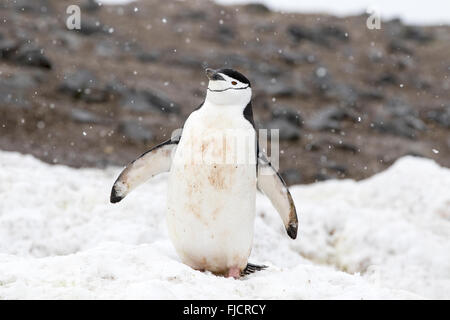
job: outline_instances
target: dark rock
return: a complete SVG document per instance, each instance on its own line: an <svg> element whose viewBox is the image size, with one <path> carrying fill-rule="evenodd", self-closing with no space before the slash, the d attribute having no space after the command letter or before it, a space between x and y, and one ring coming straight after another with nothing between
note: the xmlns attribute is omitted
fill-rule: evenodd
<svg viewBox="0 0 450 320"><path fill-rule="evenodd" d="M0 78L0 86L8 88L14 90L18 90L29 89L37 86L38 82L35 77L34 78L31 74L25 73L17 73L10 77L6 78Z"/></svg>
<svg viewBox="0 0 450 320"><path fill-rule="evenodd" d="M160 51L156 50L153 50L148 52L142 51L137 54L136 53L136 58L142 62L147 63L152 63L157 61L161 58L162 54Z"/></svg>
<svg viewBox="0 0 450 320"><path fill-rule="evenodd" d="M180 108L172 101L167 97L161 93L156 93L149 90L138 90L133 89L129 90L122 91L122 101L121 103L122 107L128 109L140 112L157 111L167 113L178 113Z"/></svg>
<svg viewBox="0 0 450 320"><path fill-rule="evenodd" d="M266 6L264 4L258 3L252 3L244 5L244 10L250 13L257 14L265 14L270 13L270 9Z"/></svg>
<svg viewBox="0 0 450 320"><path fill-rule="evenodd" d="M342 175L343 174L347 174L348 172L348 168L347 166L343 164L339 164L333 161L325 161L327 162L323 163L323 167L329 170L335 171Z"/></svg>
<svg viewBox="0 0 450 320"><path fill-rule="evenodd" d="M450 128L450 108L448 105L447 107L440 109L429 111L426 115L427 119L431 120L437 123L445 128Z"/></svg>
<svg viewBox="0 0 450 320"><path fill-rule="evenodd" d="M60 91L71 94L75 96L79 95L87 88L94 86L96 86L98 81L94 74L90 70L80 69L73 73L65 75L60 87Z"/></svg>
<svg viewBox="0 0 450 320"><path fill-rule="evenodd" d="M319 172L317 173L313 176L313 178L316 182L319 181L324 181L332 179L333 178L328 175L324 173L320 172Z"/></svg>
<svg viewBox="0 0 450 320"><path fill-rule="evenodd" d="M322 35L315 30L304 26L298 25L290 25L287 29L288 33L295 42L301 42L306 40L323 46L329 48L330 44L326 36Z"/></svg>
<svg viewBox="0 0 450 320"><path fill-rule="evenodd" d="M0 39L0 58L4 58L3 59L10 57L15 51L18 47L19 46L17 42L13 40L7 39Z"/></svg>
<svg viewBox="0 0 450 320"><path fill-rule="evenodd" d="M119 43L119 45L121 50L126 53L130 53L134 55L136 55L137 52L141 52L143 51L142 49L136 42L132 41L126 41ZM105 26L102 30L106 32L109 29L106 27Z"/></svg>
<svg viewBox="0 0 450 320"><path fill-rule="evenodd" d="M308 151L313 151L313 152L321 150L321 145L318 143L314 141L305 145L305 150Z"/></svg>
<svg viewBox="0 0 450 320"><path fill-rule="evenodd" d="M317 67L310 78L311 86L316 92L319 96L325 99L338 101L342 106L349 107L354 107L358 99L358 93L356 89L350 85L343 83L338 84L334 82L326 67Z"/></svg>
<svg viewBox="0 0 450 320"><path fill-rule="evenodd" d="M415 65L413 59L412 60L411 56L407 56L401 55L403 56L397 56L392 60L394 60L393 63L396 68L402 71L406 70L407 69L414 69Z"/></svg>
<svg viewBox="0 0 450 320"><path fill-rule="evenodd" d="M160 92L155 92L148 90L143 91L143 92L149 102L154 106L160 111L168 113L179 113L180 109L178 105L177 105L170 99L162 93Z"/></svg>
<svg viewBox="0 0 450 320"><path fill-rule="evenodd" d="M397 76L393 73L389 72L385 72L379 76L375 81L375 85L382 85L387 84L392 85L396 85L398 82Z"/></svg>
<svg viewBox="0 0 450 320"><path fill-rule="evenodd" d="M378 63L382 62L384 57L384 51L378 48L369 48L368 55L368 57L371 62Z"/></svg>
<svg viewBox="0 0 450 320"><path fill-rule="evenodd" d="M7 105L11 105L22 109L30 109L31 107L30 101L24 96L23 92L17 91L10 91L3 87L0 87L0 109Z"/></svg>
<svg viewBox="0 0 450 320"><path fill-rule="evenodd" d="M298 140L301 136L301 132L299 128L290 122L285 119L281 118L277 118L270 121L266 124L266 128L269 129L278 129L279 131L279 136L280 140Z"/></svg>
<svg viewBox="0 0 450 320"><path fill-rule="evenodd" d="M84 123L100 123L104 122L104 119L93 113L89 111L77 108L72 108L70 114L71 119L75 121L75 122Z"/></svg>
<svg viewBox="0 0 450 320"><path fill-rule="evenodd" d="M235 31L230 26L224 25L220 25L216 30L216 35L215 39L219 42L225 44L227 44L233 40L234 40L235 36Z"/></svg>
<svg viewBox="0 0 450 320"><path fill-rule="evenodd" d="M417 137L417 132L426 130L426 126L423 121L419 118L417 113L407 104L401 101L395 100L391 100L387 105L386 111L390 114L389 115L383 114L377 116L372 126L381 133L391 134L405 137L413 139Z"/></svg>
<svg viewBox="0 0 450 320"><path fill-rule="evenodd" d="M311 80L310 80L313 87L317 92L320 95L324 95L330 88L334 86L331 76L328 71L325 67L320 67L316 68L312 75Z"/></svg>
<svg viewBox="0 0 450 320"><path fill-rule="evenodd" d="M268 23L260 23L254 26L254 31L259 34L264 33L272 33L276 31L276 27L274 24Z"/></svg>
<svg viewBox="0 0 450 320"><path fill-rule="evenodd" d="M364 89L366 90L361 90L358 92L358 96L360 99L367 100L377 101L385 99L384 98L384 94L382 90L374 89Z"/></svg>
<svg viewBox="0 0 450 320"><path fill-rule="evenodd" d="M336 84L332 79L331 75L325 67L318 67L314 72L310 80L312 86L316 93L323 98L330 100L334 100L344 107L354 107L358 100L358 92L353 86L342 83Z"/></svg>
<svg viewBox="0 0 450 320"><path fill-rule="evenodd" d="M127 94L129 90L127 86L125 85L120 81L116 79L108 82L105 87L105 91L106 91L112 96L117 97L115 98L122 97Z"/></svg>
<svg viewBox="0 0 450 320"><path fill-rule="evenodd" d="M388 107L387 110L392 114L395 116L406 116L415 113L412 107L407 103L398 98L394 98L389 100L386 105Z"/></svg>
<svg viewBox="0 0 450 320"><path fill-rule="evenodd" d="M403 120L408 126L416 130L423 131L425 131L427 127L423 121L417 117L412 115L408 115L410 116L405 116L405 118Z"/></svg>
<svg viewBox="0 0 450 320"><path fill-rule="evenodd" d="M429 157L427 157L427 156L422 153L415 150L411 150L407 151L404 155L406 156L410 156L424 158L424 159Z"/></svg>
<svg viewBox="0 0 450 320"><path fill-rule="evenodd" d="M0 77L0 105L12 105L24 109L28 109L32 106L26 97L25 92L30 89L34 88L38 85L38 81L32 75L24 73L18 73L8 77Z"/></svg>
<svg viewBox="0 0 450 320"><path fill-rule="evenodd" d="M288 186L289 185L300 184L302 181L302 177L300 173L297 169L293 168L289 168L289 169L282 171L281 174L282 177Z"/></svg>
<svg viewBox="0 0 450 320"><path fill-rule="evenodd" d="M99 10L100 9L100 5L94 0L85 0L80 4L80 8L82 12L95 12Z"/></svg>
<svg viewBox="0 0 450 320"><path fill-rule="evenodd" d="M396 38L401 37L403 32L404 32L404 25L403 25L401 20L397 18L395 18L391 20L384 23L383 24L383 29L385 29L387 34L392 38Z"/></svg>
<svg viewBox="0 0 450 320"><path fill-rule="evenodd" d="M301 77L297 75L292 76L288 73L284 73L286 76L271 77L270 75L265 75L260 73L252 73L252 78L254 82L258 84L260 89L264 92L264 94L270 97L284 97L288 98L295 97L301 97L303 98L310 97L312 93L309 87L308 88ZM276 73L281 72L281 69L274 70Z"/></svg>
<svg viewBox="0 0 450 320"><path fill-rule="evenodd" d="M417 75L411 80L413 84L413 86L417 89L422 90L426 90L431 88L432 86L432 82L429 78L425 78L419 75Z"/></svg>
<svg viewBox="0 0 450 320"><path fill-rule="evenodd" d="M103 27L100 21L94 18L89 17L84 15L84 17L82 14L81 21L80 30L73 30L79 32L80 34L88 36L97 33L103 33L104 31Z"/></svg>
<svg viewBox="0 0 450 320"><path fill-rule="evenodd" d="M132 90L128 90L124 92L122 92L123 99L122 97L121 105L123 108L135 111L140 112L159 111L147 100L145 94L140 91Z"/></svg>
<svg viewBox="0 0 450 320"><path fill-rule="evenodd" d="M396 39L392 39L388 44L387 47L388 51L392 53L401 53L409 55L413 55L413 51L410 47L400 40Z"/></svg>
<svg viewBox="0 0 450 320"><path fill-rule="evenodd" d="M95 47L95 51L98 56L105 57L115 57L117 54L117 46L114 41L110 39L105 39L107 40L99 41Z"/></svg>
<svg viewBox="0 0 450 320"><path fill-rule="evenodd" d="M376 130L382 133L389 134L406 137L412 139L416 137L416 130L410 127L402 120L397 118L398 119L378 119L374 121L373 126Z"/></svg>
<svg viewBox="0 0 450 320"><path fill-rule="evenodd" d="M180 20L185 20L202 21L206 20L207 16L207 12L202 10L195 10L189 9L187 10L183 10L181 13L177 14L177 19Z"/></svg>
<svg viewBox="0 0 450 320"><path fill-rule="evenodd" d="M430 32L426 32L423 27L407 26L404 30L403 34L403 38L421 43L426 43L431 41L434 40L434 35Z"/></svg>
<svg viewBox="0 0 450 320"><path fill-rule="evenodd" d="M81 47L82 43L82 39L79 39L81 38L77 36L77 34L72 31L62 29L64 30L59 30L55 32L55 40L59 41L63 47L64 47L72 51L76 51L77 50Z"/></svg>
<svg viewBox="0 0 450 320"><path fill-rule="evenodd" d="M283 62L290 65L294 65L311 64L316 63L317 61L316 57L312 54L308 54L287 50L285 50L280 53L279 52L279 56Z"/></svg>
<svg viewBox="0 0 450 320"><path fill-rule="evenodd" d="M15 62L20 64L48 69L51 69L52 67L51 61L44 55L43 50L36 47L32 45L22 45L19 49L12 57Z"/></svg>
<svg viewBox="0 0 450 320"><path fill-rule="evenodd" d="M298 127L302 127L303 121L302 117L300 115L299 111L286 107L277 107L272 110L272 118L275 119L281 119L285 120L294 125Z"/></svg>
<svg viewBox="0 0 450 320"><path fill-rule="evenodd" d="M278 82L274 83L271 83L264 85L263 90L265 94L271 97L292 97L295 95L296 91L294 87L293 86L289 86L285 84Z"/></svg>
<svg viewBox="0 0 450 320"><path fill-rule="evenodd" d="M118 127L118 131L122 134L128 139L134 142L139 143L146 143L152 140L153 135L150 129L143 127L141 123L134 121L130 120L128 121L124 121L120 123Z"/></svg>
<svg viewBox="0 0 450 320"><path fill-rule="evenodd" d="M311 28L295 24L291 24L287 29L288 34L292 37L294 41L299 42L306 40L328 48L332 47L332 40L340 42L349 41L349 36L347 32L341 28L337 26L325 25L320 26L317 28Z"/></svg>
<svg viewBox="0 0 450 320"><path fill-rule="evenodd" d="M344 42L349 40L349 34L342 28L337 26L331 25L324 25L319 28L319 33L324 36L331 37Z"/></svg>
<svg viewBox="0 0 450 320"><path fill-rule="evenodd" d="M359 96L359 92L353 87L349 85L345 84L340 84L342 83L336 84L330 82L328 85L328 89L323 94L324 98L335 100L343 107L355 107L358 101Z"/></svg>
<svg viewBox="0 0 450 320"><path fill-rule="evenodd" d="M274 64L270 64L265 62L259 62L254 66L256 73L257 73L262 76L267 77L275 77L279 76L284 72L281 68Z"/></svg>
<svg viewBox="0 0 450 320"><path fill-rule="evenodd" d="M323 131L330 130L340 130L341 127L339 121L332 119L325 118L325 117L316 116L306 122L308 123L307 124L310 129Z"/></svg>
<svg viewBox="0 0 450 320"><path fill-rule="evenodd" d="M80 99L89 103L99 103L108 101L108 93L105 89L100 86L99 82L93 73L88 70L82 69L72 73L64 76L64 79L59 87L59 91L69 95L76 99Z"/></svg>
<svg viewBox="0 0 450 320"><path fill-rule="evenodd" d="M292 81L293 85L294 95L295 97L306 98L312 96L312 92L310 88L306 85L304 81L300 79L296 79Z"/></svg>
<svg viewBox="0 0 450 320"><path fill-rule="evenodd" d="M46 0L15 0L9 2L12 3L12 7L18 12L24 13L43 14L47 14L51 12L52 12L51 7L48 1Z"/></svg>
<svg viewBox="0 0 450 320"><path fill-rule="evenodd" d="M350 152L355 154L359 152L360 150L358 147L353 144L345 142L340 142L342 143L337 142L336 144L336 142L332 144L335 149L340 150L347 152Z"/></svg>
<svg viewBox="0 0 450 320"><path fill-rule="evenodd" d="M314 130L340 130L341 126L340 121L347 119L355 121L357 117L351 112L343 108L335 106L330 106L321 110L317 113L310 119L306 122L308 127Z"/></svg>
<svg viewBox="0 0 450 320"><path fill-rule="evenodd" d="M400 100L393 100L388 103L389 110L394 117L401 119L410 127L416 130L422 131L426 129L426 125L419 119L418 114L411 106L404 102Z"/></svg>
<svg viewBox="0 0 450 320"><path fill-rule="evenodd" d="M356 145L355 145L349 142L345 142L339 139L333 139L333 140L324 138L318 141L313 141L305 146L306 151L318 151L324 149L329 149L333 148L344 152L349 152L355 154L361 151L360 150Z"/></svg>

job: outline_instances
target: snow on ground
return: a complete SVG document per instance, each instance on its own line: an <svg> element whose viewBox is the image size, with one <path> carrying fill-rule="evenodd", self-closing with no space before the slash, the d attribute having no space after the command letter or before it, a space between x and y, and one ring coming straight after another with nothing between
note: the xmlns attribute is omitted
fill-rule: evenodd
<svg viewBox="0 0 450 320"><path fill-rule="evenodd" d="M0 299L50 298L65 299L129 298L148 299L184 298L241 299L299 299L450 298L450 170L439 166L431 160L411 157L402 158L386 171L364 181L332 181L290 188L299 212L300 223L299 238L293 242L285 233L279 218L267 199L260 194L257 199L257 215L254 247L250 262L269 264L269 269L246 277L242 280L232 280L193 270L180 262L168 238L165 222L166 174L156 177L135 191L118 205L108 203L111 186L121 169L76 169L46 164L27 155L0 151Z"/></svg>

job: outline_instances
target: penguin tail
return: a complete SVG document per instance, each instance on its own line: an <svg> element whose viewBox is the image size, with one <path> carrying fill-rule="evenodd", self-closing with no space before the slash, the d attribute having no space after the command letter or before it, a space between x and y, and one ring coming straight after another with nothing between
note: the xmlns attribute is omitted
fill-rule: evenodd
<svg viewBox="0 0 450 320"><path fill-rule="evenodd" d="M247 263L247 265L244 270L241 271L241 276L243 276L248 275L257 271L260 271L267 268L269 266L263 265L258 265L250 263Z"/></svg>

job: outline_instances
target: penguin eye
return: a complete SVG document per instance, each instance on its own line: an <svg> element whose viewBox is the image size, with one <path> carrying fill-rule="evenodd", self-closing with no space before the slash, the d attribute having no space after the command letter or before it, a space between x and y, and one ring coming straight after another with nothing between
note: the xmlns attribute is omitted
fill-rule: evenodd
<svg viewBox="0 0 450 320"><path fill-rule="evenodd" d="M233 84L231 85L237 85L237 82L235 81L230 82Z"/></svg>

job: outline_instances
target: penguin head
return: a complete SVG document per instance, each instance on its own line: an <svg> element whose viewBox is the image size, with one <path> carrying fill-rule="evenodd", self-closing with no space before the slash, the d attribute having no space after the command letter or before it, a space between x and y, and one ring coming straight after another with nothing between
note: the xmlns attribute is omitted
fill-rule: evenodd
<svg viewBox="0 0 450 320"><path fill-rule="evenodd" d="M209 81L207 91L206 99L217 105L242 105L246 106L250 101L252 92L250 82L244 75L232 69L220 69L216 70L208 68L205 70Z"/></svg>

